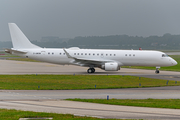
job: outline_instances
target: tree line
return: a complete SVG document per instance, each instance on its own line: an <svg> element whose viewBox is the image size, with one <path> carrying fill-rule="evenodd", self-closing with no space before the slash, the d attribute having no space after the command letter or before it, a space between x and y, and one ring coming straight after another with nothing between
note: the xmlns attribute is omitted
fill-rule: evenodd
<svg viewBox="0 0 180 120"><path fill-rule="evenodd" d="M138 49L140 48L148 50L148 49L157 50L180 50L180 35L172 35L168 33L161 36L153 36L145 37L135 36L121 35L101 36L93 36L81 37L81 36L66 40L67 41L58 41L52 40L50 39L43 42L42 41L31 41L32 43L37 45L41 47L50 48L64 48L75 47L91 49ZM11 41L7 41L9 42L0 42L0 48L12 48L12 44Z"/></svg>

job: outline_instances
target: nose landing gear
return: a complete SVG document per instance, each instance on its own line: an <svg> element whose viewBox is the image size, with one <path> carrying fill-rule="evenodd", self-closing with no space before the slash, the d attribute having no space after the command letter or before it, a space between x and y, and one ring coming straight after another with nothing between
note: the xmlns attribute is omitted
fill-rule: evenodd
<svg viewBox="0 0 180 120"><path fill-rule="evenodd" d="M159 68L161 67L156 67L156 69L155 73L158 74L160 73Z"/></svg>
<svg viewBox="0 0 180 120"><path fill-rule="evenodd" d="M90 68L86 71L89 73L94 73L95 71L95 69L94 68Z"/></svg>

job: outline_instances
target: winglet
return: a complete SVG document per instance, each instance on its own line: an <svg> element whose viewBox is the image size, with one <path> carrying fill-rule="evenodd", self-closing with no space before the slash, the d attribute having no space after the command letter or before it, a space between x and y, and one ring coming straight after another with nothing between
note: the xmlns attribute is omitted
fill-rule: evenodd
<svg viewBox="0 0 180 120"><path fill-rule="evenodd" d="M65 49L64 47L63 49L66 54L68 58L75 58L71 56L70 55Z"/></svg>

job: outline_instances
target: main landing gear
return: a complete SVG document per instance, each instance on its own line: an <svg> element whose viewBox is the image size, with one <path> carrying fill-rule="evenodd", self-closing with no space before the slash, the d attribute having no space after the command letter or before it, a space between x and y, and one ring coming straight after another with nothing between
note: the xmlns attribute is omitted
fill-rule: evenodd
<svg viewBox="0 0 180 120"><path fill-rule="evenodd" d="M86 71L89 73L94 73L95 71L95 69L94 68L90 68Z"/></svg>
<svg viewBox="0 0 180 120"><path fill-rule="evenodd" d="M156 69L155 73L158 74L160 73L159 68L161 67L156 67Z"/></svg>

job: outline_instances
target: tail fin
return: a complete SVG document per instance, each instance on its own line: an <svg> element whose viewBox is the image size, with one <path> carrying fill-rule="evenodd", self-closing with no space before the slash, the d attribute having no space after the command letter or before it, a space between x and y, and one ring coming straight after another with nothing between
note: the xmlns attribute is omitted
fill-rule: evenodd
<svg viewBox="0 0 180 120"><path fill-rule="evenodd" d="M15 23L9 23L9 28L12 41L13 47L13 48L18 49L27 49L36 48L40 48L40 47L35 45L31 43L28 39L19 28Z"/></svg>

